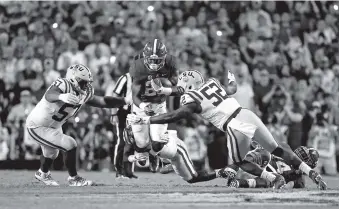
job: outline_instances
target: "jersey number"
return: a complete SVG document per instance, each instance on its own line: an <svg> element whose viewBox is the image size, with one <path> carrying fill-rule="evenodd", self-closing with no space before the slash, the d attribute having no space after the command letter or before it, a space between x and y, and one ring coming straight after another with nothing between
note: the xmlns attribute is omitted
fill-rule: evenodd
<svg viewBox="0 0 339 209"><path fill-rule="evenodd" d="M218 106L222 101L228 98L228 97L225 91L219 87L216 83L211 83L211 84L207 86L200 91L206 99L210 100L210 99L214 98L217 100L211 104L215 105L213 106ZM210 89L214 90L213 91L213 92L209 94L206 92Z"/></svg>
<svg viewBox="0 0 339 209"><path fill-rule="evenodd" d="M60 115L56 116L58 115L54 115L53 114L52 119L59 122L63 120L67 117L69 113L64 110L69 107L75 109L76 109L76 110L75 114L78 111L81 105L74 105L65 103L59 110L58 113Z"/></svg>
<svg viewBox="0 0 339 209"><path fill-rule="evenodd" d="M151 81L146 81L145 86L145 94L143 95L148 96L156 96L157 94L154 90L151 85Z"/></svg>

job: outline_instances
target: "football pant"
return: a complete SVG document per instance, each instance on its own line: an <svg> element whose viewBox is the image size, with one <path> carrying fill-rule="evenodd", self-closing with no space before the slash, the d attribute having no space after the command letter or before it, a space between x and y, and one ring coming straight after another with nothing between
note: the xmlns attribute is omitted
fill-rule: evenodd
<svg viewBox="0 0 339 209"><path fill-rule="evenodd" d="M230 121L227 127L226 133L227 137L227 143L229 156L231 160L236 163L242 162L246 155L251 149L251 144L253 138L256 141L266 150L271 153L278 147L278 143L275 140L272 135L267 128L258 117L251 111L247 109L242 109L236 117Z"/></svg>
<svg viewBox="0 0 339 209"><path fill-rule="evenodd" d="M161 135L165 133L167 130L168 124L149 124L147 125L131 125L132 130L134 137L136 146L141 149L147 147L151 142L152 141L160 141L160 139ZM155 115L166 113L166 104L165 102L161 104L154 104L154 111ZM141 116L147 116L145 112L141 109L135 105L133 105L132 109L132 113Z"/></svg>
<svg viewBox="0 0 339 209"><path fill-rule="evenodd" d="M43 156L47 158L55 159L58 155L59 150L66 152L78 146L77 145L76 140L71 137L64 134L61 128L60 129L56 129L47 127L39 127L37 128L27 128L28 137L32 140L36 141L41 146L42 150Z"/></svg>

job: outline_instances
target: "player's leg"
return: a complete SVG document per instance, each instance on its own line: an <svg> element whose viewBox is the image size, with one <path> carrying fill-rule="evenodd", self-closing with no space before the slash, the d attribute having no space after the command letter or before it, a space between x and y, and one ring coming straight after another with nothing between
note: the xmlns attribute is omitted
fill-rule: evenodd
<svg viewBox="0 0 339 209"><path fill-rule="evenodd" d="M116 125L117 134L117 138L114 149L114 164L116 171L116 177L121 177L123 174L124 176L123 169L123 159L124 149L125 143L123 139L123 133L124 127L121 127L120 123L119 125Z"/></svg>
<svg viewBox="0 0 339 209"><path fill-rule="evenodd" d="M160 150L159 156L166 159L170 160L173 167L174 171L186 181L190 183L194 183L198 182L207 181L214 179L217 177L215 172L209 173L199 173L195 171L193 163L189 156L186 145L177 136L176 131L170 130L168 132L168 143L166 143L161 151ZM161 136L164 137L164 135Z"/></svg>
<svg viewBox="0 0 339 209"><path fill-rule="evenodd" d="M260 177L267 180L273 184L276 188L280 188L284 186L285 182L284 178L280 175L276 175L269 172L263 169L253 160L253 156L248 154L251 149L251 141L252 141L249 137L237 130L240 129L233 124L232 123L232 127L228 126L226 134L227 134L227 143L229 156L237 166L238 166L244 171L255 176Z"/></svg>
<svg viewBox="0 0 339 209"><path fill-rule="evenodd" d="M36 142L41 146L42 150L42 154L40 158L41 164L40 163L40 168L35 174L35 178L44 183L47 185L58 186L56 185L60 185L51 177L50 170L54 160L58 155L59 152L58 147L49 141L55 141L55 139L53 140L46 140L55 137L54 135L50 135L45 131L49 129L44 127L40 127L38 128L30 129L32 128L26 128L28 139Z"/></svg>
<svg viewBox="0 0 339 209"><path fill-rule="evenodd" d="M157 155L163 148L164 146L167 142L162 141L161 136L162 135L167 131L168 125L169 124L151 124L150 127L151 145L152 149L149 156L150 168L151 171L153 172L157 172L159 168L159 164L160 160L158 156Z"/></svg>
<svg viewBox="0 0 339 209"><path fill-rule="evenodd" d="M299 169L308 175L314 182L320 186L320 189L326 189L326 185L319 174L313 170L297 156L287 144L280 144L280 145L276 142L274 138L267 128L259 118L251 111L246 109L242 109L235 119L231 121L235 127L234 128L250 137L254 139L265 149L275 155L282 158L289 164L293 166L294 168ZM257 127L253 133L253 127L250 127L251 124Z"/></svg>

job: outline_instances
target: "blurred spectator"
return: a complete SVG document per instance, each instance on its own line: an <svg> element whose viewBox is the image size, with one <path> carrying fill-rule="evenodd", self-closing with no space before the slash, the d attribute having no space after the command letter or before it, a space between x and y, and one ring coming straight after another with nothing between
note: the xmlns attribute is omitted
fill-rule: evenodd
<svg viewBox="0 0 339 209"><path fill-rule="evenodd" d="M27 116L35 106L32 101L33 99L31 93L27 90L25 90L20 93L20 103L14 106L9 113L7 120L12 123L15 123L21 121L25 121Z"/></svg>
<svg viewBox="0 0 339 209"><path fill-rule="evenodd" d="M27 47L25 51L24 56L23 58L18 60L17 66L19 71L23 71L29 68L33 69L35 72L40 73L43 71L43 67L40 59L35 58L34 48L32 47Z"/></svg>
<svg viewBox="0 0 339 209"><path fill-rule="evenodd" d="M102 35L101 33L98 33L94 34L94 42L86 46L85 50L84 50L89 59L90 60L95 57L96 57L96 53L97 48L99 48L103 57L105 57L109 58L111 53L111 51L108 45L102 42Z"/></svg>
<svg viewBox="0 0 339 209"><path fill-rule="evenodd" d="M14 85L17 81L17 79L16 77L19 71L17 64L18 61L16 57L14 57L14 48L10 46L8 46L2 48L2 58L1 60L4 71L4 80L6 80L7 88L8 89L14 86Z"/></svg>
<svg viewBox="0 0 339 209"><path fill-rule="evenodd" d="M70 40L68 51L63 52L59 57L57 63L57 70L61 71L65 71L70 65L76 64L80 64L87 65L87 59L84 52L79 50L79 48L78 41L73 39L74 40Z"/></svg>
<svg viewBox="0 0 339 209"><path fill-rule="evenodd" d="M336 143L338 140L338 127L329 124L323 116L322 114L317 114L316 122L312 128L309 135L309 140L308 145L318 150L320 156L317 168L318 171L327 175L337 175L336 152Z"/></svg>
<svg viewBox="0 0 339 209"><path fill-rule="evenodd" d="M240 72L236 71L235 72L237 84L237 92L233 95L234 99L235 97L239 103L242 107L247 108L251 110L254 110L254 94L252 85L249 79L250 79L248 74L247 76L244 72Z"/></svg>
<svg viewBox="0 0 339 209"><path fill-rule="evenodd" d="M7 128L3 127L1 121L0 123L0 161L2 161L7 160L9 152L9 148L8 141L10 135L9 134Z"/></svg>

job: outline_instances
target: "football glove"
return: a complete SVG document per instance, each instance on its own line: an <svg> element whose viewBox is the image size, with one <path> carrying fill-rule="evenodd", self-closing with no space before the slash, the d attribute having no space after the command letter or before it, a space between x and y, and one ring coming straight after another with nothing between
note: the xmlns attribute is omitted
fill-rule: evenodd
<svg viewBox="0 0 339 209"><path fill-rule="evenodd" d="M76 95L70 93L66 93L64 94L60 94L58 98L60 100L66 103L74 105L79 104L80 100Z"/></svg>
<svg viewBox="0 0 339 209"><path fill-rule="evenodd" d="M147 153L135 153L134 155L130 155L128 158L128 161L132 163L138 161L144 161L148 159L149 158L149 154Z"/></svg>
<svg viewBox="0 0 339 209"><path fill-rule="evenodd" d="M144 117L138 116L134 114L128 114L127 116L127 120L129 124L134 125L139 124L137 125L148 124L150 123L150 117L148 116L149 117Z"/></svg>

